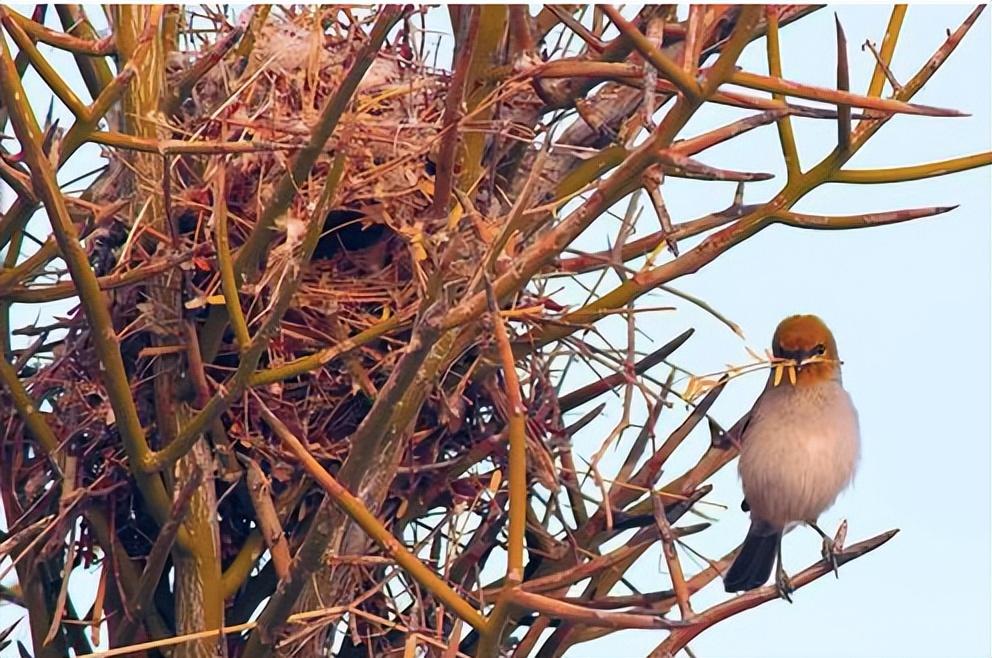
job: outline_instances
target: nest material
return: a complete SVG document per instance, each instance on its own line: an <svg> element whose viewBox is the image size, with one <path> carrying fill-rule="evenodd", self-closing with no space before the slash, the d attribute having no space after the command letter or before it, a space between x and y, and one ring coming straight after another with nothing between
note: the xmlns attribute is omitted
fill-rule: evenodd
<svg viewBox="0 0 992 658"><path fill-rule="evenodd" d="M371 327L390 314L412 319L420 305L426 281L444 245L460 239L465 246L461 264L448 262L445 287L459 287L475 272L480 254L471 250L477 227L453 225L428 213L434 187L429 152L439 137L447 77L424 69L385 48L365 75L352 106L284 215L259 276L243 284L241 300L250 329L257 331L287 270L338 148L347 150L346 170L331 210L323 220L325 230L291 305L259 366L272 367L312 353ZM302 144L361 46L353 31L335 25L313 28L318 15L305 13L292 18L270 18L247 61L223 62L200 81L170 126L176 139L188 135L205 141ZM218 167L222 167L233 251L245 242L294 152L288 148L224 156L184 155L171 162L171 213L183 250L195 255L184 267L185 313L200 324L221 293L211 220ZM127 551L134 556L146 553L155 529L131 487L119 486L130 478L109 404L100 386L98 361L80 314L58 358L34 377L34 390L58 388L52 399L65 437L71 439L81 459L82 485L112 502ZM347 456L348 440L370 408L375 395L388 378L410 335L407 330L396 332L314 372L254 390L254 394L312 446L314 454L332 469ZM450 391L432 391L423 407L405 461L405 473L392 484L395 497L408 499L416 489L439 493L432 505L473 498L485 482L471 477L438 487L425 467L456 458L501 431L507 403L490 370L484 381L474 381L465 365L476 360L471 349L449 372ZM163 318L146 287L138 286L113 292L112 309L142 420L153 448L159 448L153 401L151 334L176 336L174 324ZM291 458L265 430L252 395L245 395L223 417L231 450L260 464L272 481L277 505L297 506L307 492ZM219 509L225 560L233 557L247 534L254 514L245 495L224 496ZM118 244L107 273L129 271L157 257L156 250L127 245L134 219L124 211L115 217ZM239 362L233 334L228 330L218 355L205 368L215 390ZM541 442L560 425L555 403L527 426L531 440ZM170 63L171 84L176 84L189 64L181 57ZM491 447L496 468L501 468L502 446ZM111 163L125 154L112 152Z"/></svg>

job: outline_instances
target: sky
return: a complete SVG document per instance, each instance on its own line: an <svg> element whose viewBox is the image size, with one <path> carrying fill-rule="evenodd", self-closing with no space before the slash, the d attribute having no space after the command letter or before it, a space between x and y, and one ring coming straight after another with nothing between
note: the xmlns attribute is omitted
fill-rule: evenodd
<svg viewBox="0 0 992 658"><path fill-rule="evenodd" d="M638 349L648 351L692 326L698 330L673 361L695 372L711 372L749 361L745 346L762 353L777 322L793 313L817 313L833 328L844 364L844 381L859 410L863 442L860 468L854 484L820 520L829 533L845 518L849 522L848 544L896 527L902 531L884 547L841 568L839 580L826 577L796 592L793 605L778 600L721 623L692 642L691 651L701 658L852 656L906 658L989 656L990 652L990 554L990 333L990 222L992 218L992 174L988 168L940 178L883 186L825 186L802 200L795 210L838 215L960 203L959 209L939 217L861 231L817 232L775 226L768 229L672 286L705 300L744 329L744 341L704 311L670 294L652 293L639 302L644 307L675 306L677 310L643 313ZM986 12L942 69L913 101L970 112L967 118L895 117L851 163L856 168L908 165L992 150L990 18ZM886 4L827 8L781 31L785 77L828 87L835 83L834 9L847 32L853 91L865 90L874 62L859 46L867 39L880 42L891 9ZM897 79L907 80L970 11L970 6L910 6L892 67ZM773 125L705 152L699 159L713 166L773 172L776 179L747 186L745 202L765 201L779 189L785 172ZM715 487L707 500L726 506L705 508L715 525L685 543L714 558L739 544L748 524L734 467L726 467L710 481ZM666 201L676 223L728 206L734 185L669 179L665 186ZM656 632L628 631L572 648L568 658L645 655L663 638ZM711 412L727 428L750 407L764 383L763 373L734 379ZM837 132L832 122L795 121L802 164L814 164L833 147ZM797 529L785 539L786 568L797 571L819 559L819 539L811 530ZM667 588L666 565L654 549L628 575L647 589ZM617 421L616 398L579 438L576 446L588 456ZM734 109L714 107L700 113L681 134L689 137L741 117ZM706 448L706 427L692 434L666 468L677 475ZM617 221L606 235L601 224L580 238L580 247L600 251L616 233ZM739 63L747 70L765 72L763 41L748 46ZM61 174L64 181L94 167L95 151L82 152ZM727 599L718 581L693 599L697 609ZM685 410L678 406L660 418L659 437L682 420ZM49 92L32 76L28 88L43 113ZM606 320L602 330L614 343L623 344L623 325ZM576 368L565 390L581 385L592 375ZM16 617L10 606L0 606L0 629ZM639 233L654 230L652 210L646 209ZM690 573L701 567L682 551L683 566ZM441 61L450 56L450 38L441 42ZM35 309L21 308L20 321L32 320Z"/></svg>

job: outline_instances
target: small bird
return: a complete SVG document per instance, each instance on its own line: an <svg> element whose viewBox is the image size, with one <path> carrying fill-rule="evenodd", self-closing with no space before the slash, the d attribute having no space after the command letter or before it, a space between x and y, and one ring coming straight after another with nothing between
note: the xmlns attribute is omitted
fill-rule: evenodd
<svg viewBox="0 0 992 658"><path fill-rule="evenodd" d="M856 409L842 384L839 358L835 339L823 320L813 315L796 315L784 319L775 330L772 348L774 357L781 359L770 375L766 387L755 403L740 434L739 472L745 497L742 508L751 514L751 525L742 547L725 578L725 588L728 593L754 589L766 583L776 561L776 585L781 596L791 602L792 586L782 564L781 547L783 533L803 522L814 528L824 539L824 556L836 566L833 541L815 525L819 515L829 508L853 478L860 452L860 435Z"/></svg>

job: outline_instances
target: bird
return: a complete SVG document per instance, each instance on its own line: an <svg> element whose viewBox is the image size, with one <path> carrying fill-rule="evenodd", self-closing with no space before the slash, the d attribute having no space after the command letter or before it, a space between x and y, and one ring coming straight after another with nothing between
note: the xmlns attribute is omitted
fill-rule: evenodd
<svg viewBox="0 0 992 658"><path fill-rule="evenodd" d="M741 548L723 580L727 592L749 591L767 583L773 564L777 563L775 583L780 596L790 602L793 588L782 563L782 534L803 523L811 527L824 539L824 557L837 567L834 542L815 524L819 516L831 506L842 491L852 482L860 455L860 434L857 411L843 384L836 340L824 321L814 315L793 315L780 322L772 339L773 368L764 389L749 412L739 434L740 456L738 468L744 494L743 511L750 511L751 524Z"/></svg>

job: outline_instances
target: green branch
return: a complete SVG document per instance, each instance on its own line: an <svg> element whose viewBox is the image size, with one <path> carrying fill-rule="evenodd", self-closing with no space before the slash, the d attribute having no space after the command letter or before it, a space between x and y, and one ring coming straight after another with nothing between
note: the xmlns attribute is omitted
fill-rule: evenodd
<svg viewBox="0 0 992 658"><path fill-rule="evenodd" d="M830 182L856 184L873 184L903 182L941 176L985 166L992 164L992 152L986 152L930 163L910 166L859 170L840 170L831 177Z"/></svg>

